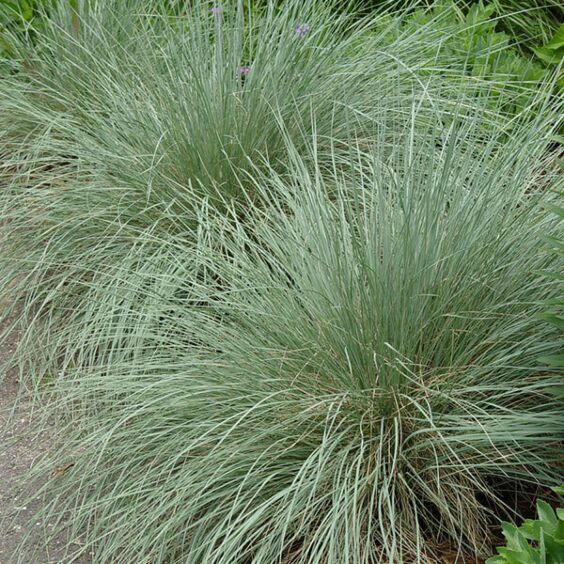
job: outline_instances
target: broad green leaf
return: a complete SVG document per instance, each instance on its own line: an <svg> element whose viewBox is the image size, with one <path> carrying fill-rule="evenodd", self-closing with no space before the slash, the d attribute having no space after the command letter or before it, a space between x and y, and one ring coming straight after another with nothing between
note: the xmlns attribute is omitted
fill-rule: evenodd
<svg viewBox="0 0 564 564"><path fill-rule="evenodd" d="M544 48L551 50L556 50L564 47L564 24L561 24L559 28L549 42L544 45Z"/></svg>
<svg viewBox="0 0 564 564"><path fill-rule="evenodd" d="M508 548L512 550L526 550L529 545L528 544L524 536L515 525L507 522L502 522L502 528L503 534L507 541Z"/></svg>
<svg viewBox="0 0 564 564"><path fill-rule="evenodd" d="M537 500L537 510L539 518L543 523L549 524L553 531L555 529L558 523L558 519L555 513L553 508L546 502L542 500Z"/></svg>
<svg viewBox="0 0 564 564"><path fill-rule="evenodd" d="M21 0L21 14L23 18L27 21L31 20L33 17L33 9L31 5L25 0Z"/></svg>
<svg viewBox="0 0 564 564"><path fill-rule="evenodd" d="M485 564L506 564L507 560L502 556L498 555L491 557L486 560Z"/></svg>
<svg viewBox="0 0 564 564"><path fill-rule="evenodd" d="M556 511L559 520L556 528L553 535L554 538L557 542L564 543L564 508L558 508Z"/></svg>
<svg viewBox="0 0 564 564"><path fill-rule="evenodd" d="M564 484L561 484L563 485L553 487L552 490L556 493L561 496L564 496Z"/></svg>
<svg viewBox="0 0 564 564"><path fill-rule="evenodd" d="M559 64L562 59L562 56L555 52L544 47L539 48L533 48L534 53L536 54L538 58L549 64Z"/></svg>
<svg viewBox="0 0 564 564"><path fill-rule="evenodd" d="M527 544L522 550L516 549L518 550L503 547L498 549L500 555L504 557L507 564L542 564L539 555Z"/></svg>
<svg viewBox="0 0 564 564"><path fill-rule="evenodd" d="M542 530L541 522L537 520L527 519L521 524L520 530L528 540L540 541Z"/></svg>
<svg viewBox="0 0 564 564"><path fill-rule="evenodd" d="M555 539L552 535L546 534L544 538L544 543L546 547L546 552L549 557L550 558L546 560L551 563L560 564L564 563L564 541L559 541Z"/></svg>
<svg viewBox="0 0 564 564"><path fill-rule="evenodd" d="M540 560L542 564L547 564L546 552L545 543L545 534L543 530L541 529L540 533L540 537L538 549L539 559Z"/></svg>

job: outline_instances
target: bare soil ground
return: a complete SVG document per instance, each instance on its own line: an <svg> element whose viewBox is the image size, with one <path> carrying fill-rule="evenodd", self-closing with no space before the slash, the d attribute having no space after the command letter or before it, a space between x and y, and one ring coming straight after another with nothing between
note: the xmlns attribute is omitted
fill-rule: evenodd
<svg viewBox="0 0 564 564"><path fill-rule="evenodd" d="M32 522L32 518L41 505L41 500L35 499L28 503L33 493L27 489L22 477L45 452L52 446L54 430L51 426L44 428L40 434L32 432L31 419L32 415L31 402L25 397L19 396L20 387L15 371L0 375L0 564L14 564L18 561L16 557L16 548L31 524L31 542L29 551L20 555L19 563L28 564L63 564L70 559L65 554L65 537L60 536L50 543L45 543L45 529L49 524ZM6 342L0 344L0 367L10 357L19 339L19 334L14 331ZM87 559L79 559L76 563L86 563ZM0 335L4 327L0 325ZM7 321L4 326L9 326Z"/></svg>

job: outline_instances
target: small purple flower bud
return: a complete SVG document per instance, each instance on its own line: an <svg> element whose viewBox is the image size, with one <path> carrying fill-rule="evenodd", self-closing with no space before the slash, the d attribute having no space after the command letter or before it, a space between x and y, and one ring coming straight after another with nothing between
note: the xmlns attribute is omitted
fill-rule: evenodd
<svg viewBox="0 0 564 564"><path fill-rule="evenodd" d="M297 25L295 29L296 34L301 38L305 37L310 30L310 27L308 23L303 23L298 25Z"/></svg>
<svg viewBox="0 0 564 564"><path fill-rule="evenodd" d="M218 6L215 6L211 8L210 12L216 17L220 15L222 11L222 8Z"/></svg>
<svg viewBox="0 0 564 564"><path fill-rule="evenodd" d="M241 66L239 69L239 75L241 76L245 76L249 74L251 70L251 67L249 66Z"/></svg>

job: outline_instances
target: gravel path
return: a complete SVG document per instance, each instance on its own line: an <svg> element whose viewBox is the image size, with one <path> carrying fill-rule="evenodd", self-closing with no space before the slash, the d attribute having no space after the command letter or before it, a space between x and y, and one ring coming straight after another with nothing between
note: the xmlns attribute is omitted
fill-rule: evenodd
<svg viewBox="0 0 564 564"><path fill-rule="evenodd" d="M19 478L30 469L38 458L51 447L53 430L47 428L39 435L32 435L30 422L31 416L30 402L22 398L17 401L19 386L16 373L0 374L0 564L16 564L15 550L36 511L40 506L40 500L25 503L31 495ZM69 559L64 557L64 537L60 537L45 547L43 525L35 523L31 536L32 544L39 549L36 553L22 556L20 561L25 564L63 564ZM16 345L19 335L14 332L5 343L0 344L0 365L10 356ZM87 559L81 559L77 563L86 563ZM0 324L0 335L4 328Z"/></svg>

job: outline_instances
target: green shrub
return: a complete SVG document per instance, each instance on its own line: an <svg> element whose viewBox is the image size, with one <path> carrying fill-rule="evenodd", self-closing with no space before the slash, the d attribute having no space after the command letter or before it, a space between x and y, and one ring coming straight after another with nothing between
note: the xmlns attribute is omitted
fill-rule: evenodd
<svg viewBox="0 0 564 564"><path fill-rule="evenodd" d="M542 61L551 66L558 65L562 66L564 59L564 23L560 27L546 44L539 48L534 50L537 55ZM564 90L564 71L561 67L558 80L558 85Z"/></svg>
<svg viewBox="0 0 564 564"><path fill-rule="evenodd" d="M481 5L485 5L493 9L496 17L496 25L497 31L502 31L508 34L512 42L524 50L529 51L533 48L548 41L564 18L564 9L560 0L451 0L453 5L461 15ZM417 9L432 9L443 0L357 0L356 4L361 12L365 13L391 8L397 11L402 11L407 14Z"/></svg>
<svg viewBox="0 0 564 564"><path fill-rule="evenodd" d="M564 8L560 0L488 0L488 4L492 5L495 9L495 14L499 19L499 28L508 33L517 44L529 50L548 41L564 18Z"/></svg>
<svg viewBox="0 0 564 564"><path fill-rule="evenodd" d="M491 104L494 109L500 102L494 98L501 96L508 97L504 109L510 114L519 113L537 94L537 90L549 74L544 62L530 55L524 55L516 48L508 34L496 30L498 22L495 16L495 5L476 3L466 13L461 12L451 0L435 2L432 9L418 9L399 21L399 25L394 29L390 25L388 37L391 42L400 35L410 35L417 36L427 29L440 30L443 40L440 50L436 50L434 61L428 51L425 55L427 59L432 61L427 68L421 69L421 74L425 76L431 74L443 77L449 73L448 69L462 69L466 75L480 81L488 81L491 85ZM379 47L382 41L374 43L369 30L362 48ZM426 45L432 49L433 45Z"/></svg>
<svg viewBox="0 0 564 564"><path fill-rule="evenodd" d="M0 3L0 70L6 70L5 58L6 59L15 55L14 48L9 39L9 33L15 33L24 35L35 33L32 23L37 14L36 9L39 3L35 0L2 0ZM42 2L43 6L48 2ZM33 23L37 26L37 21Z"/></svg>
<svg viewBox="0 0 564 564"><path fill-rule="evenodd" d="M488 559L486 564L558 564L564 561L564 509L560 508L555 511L548 503L540 500L537 503L538 520L527 520L519 527L507 522L502 523L503 533L507 541L506 547L497 548L498 555ZM564 487L554 488L559 494L564 494Z"/></svg>

